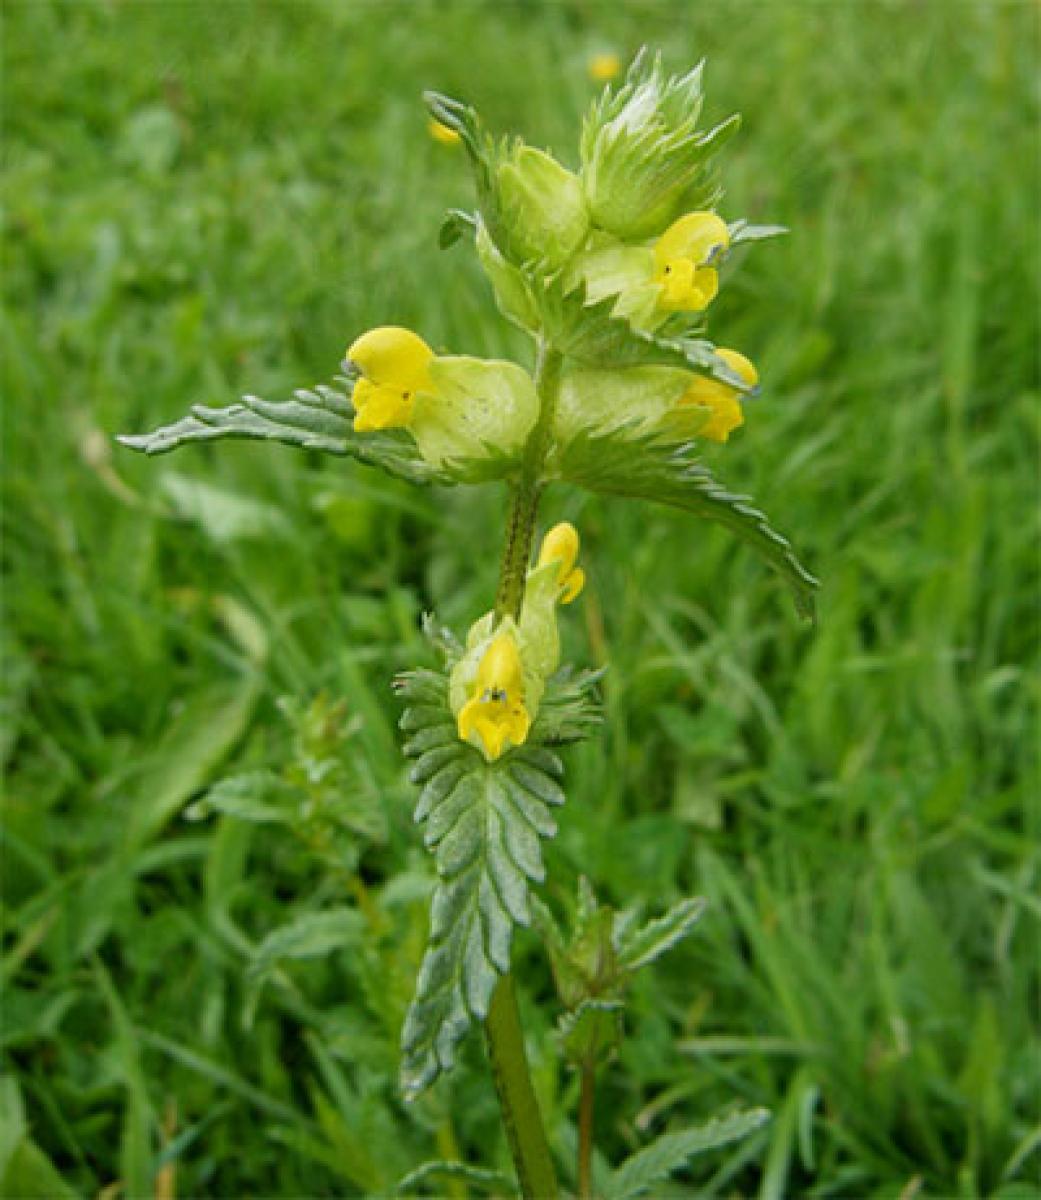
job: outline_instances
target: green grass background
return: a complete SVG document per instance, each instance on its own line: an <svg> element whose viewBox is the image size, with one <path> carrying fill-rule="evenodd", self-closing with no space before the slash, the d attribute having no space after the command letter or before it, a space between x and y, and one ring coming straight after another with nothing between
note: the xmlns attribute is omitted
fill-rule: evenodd
<svg viewBox="0 0 1041 1200"><path fill-rule="evenodd" d="M479 1038L470 1038L463 1068L410 1108L396 1094L397 1036L425 936L429 878L398 753L392 673L427 658L417 619L430 608L461 630L491 602L504 503L498 489L418 493L360 467L279 448L233 443L146 462L110 440L250 391L275 399L331 375L352 336L374 324L403 323L454 352L525 355L465 249L436 250L441 211L471 200L462 154L429 139L418 92L429 86L473 100L491 124L573 157L592 53L657 45L677 69L708 56L709 119L740 109L746 124L725 155L726 215L786 223L793 233L742 258L711 314L710 334L756 360L766 385L741 434L705 457L732 488L752 492L823 580L818 627L802 627L775 578L726 534L681 516L561 491L549 494L544 519L572 518L582 530L589 588L567 615L567 653L609 667L603 735L569 754L569 803L550 856L549 902L564 906L581 872L615 905L705 894L711 907L696 936L644 975L631 997L624 1050L600 1082L596 1131L605 1161L736 1102L769 1106L776 1119L738 1152L707 1158L656 1195L1017 1197L1040 1194L1037 690L1038 7L1029 3L860 2L207 4L32 1L3 6L4 939L0 1151L9 1196L381 1196L423 1159L448 1156L499 1168L508 1162ZM328 842L191 808L221 776L299 758L277 699L324 693L347 706L342 730L324 730L336 784L321 801L378 804L386 829ZM557 1063L548 967L534 934L521 933L515 949L532 1057L563 1174L570 1182L576 1083ZM343 922L327 945L298 935L322 911Z"/></svg>

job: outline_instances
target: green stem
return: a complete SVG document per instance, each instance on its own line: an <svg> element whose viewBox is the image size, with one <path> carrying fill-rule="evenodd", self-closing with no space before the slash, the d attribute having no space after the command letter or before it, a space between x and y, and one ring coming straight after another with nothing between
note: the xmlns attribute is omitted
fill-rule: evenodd
<svg viewBox="0 0 1041 1200"><path fill-rule="evenodd" d="M556 1177L527 1063L512 975L501 976L493 994L485 1024L487 1044L504 1123L522 1194L528 1200L553 1200L558 1194Z"/></svg>
<svg viewBox="0 0 1041 1200"><path fill-rule="evenodd" d="M485 1022L486 1039L504 1124L523 1197L527 1200L554 1200L558 1193L554 1168L528 1066L512 976L506 974L497 983ZM539 416L526 444L519 477L512 490L500 579L495 605L496 619L520 617L541 489L541 475L551 440L552 423L558 397L562 358L561 354L539 343L535 380L540 405Z"/></svg>
<svg viewBox="0 0 1041 1200"><path fill-rule="evenodd" d="M495 607L497 619L508 615L519 620L542 486L542 472L552 438L552 426L557 404L563 355L540 342L538 349L535 376L535 385L540 405L538 418L525 447L520 473L512 489L500 578Z"/></svg>

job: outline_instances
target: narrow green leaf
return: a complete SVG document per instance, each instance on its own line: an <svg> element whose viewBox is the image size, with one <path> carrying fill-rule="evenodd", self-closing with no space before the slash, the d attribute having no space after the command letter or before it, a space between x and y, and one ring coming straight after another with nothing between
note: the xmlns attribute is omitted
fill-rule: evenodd
<svg viewBox="0 0 1041 1200"><path fill-rule="evenodd" d="M635 434L624 429L605 435L583 434L573 440L560 454L554 468L557 477L597 492L652 501L679 508L727 527L775 568L791 588L799 614L812 619L817 579L802 566L787 539L771 526L767 517L745 496L730 493L694 455L693 444L675 445L654 434Z"/></svg>
<svg viewBox="0 0 1041 1200"><path fill-rule="evenodd" d="M660 918L651 921L634 931L627 931L616 947L620 966L631 972L652 962L689 934L705 910L706 902L703 898L688 898L679 902Z"/></svg>
<svg viewBox="0 0 1041 1200"><path fill-rule="evenodd" d="M644 1192L651 1186L685 1165L694 1156L744 1138L764 1125L770 1114L764 1109L754 1109L713 1120L705 1125L674 1133L664 1134L632 1156L613 1173L605 1192L605 1200L627 1200Z"/></svg>

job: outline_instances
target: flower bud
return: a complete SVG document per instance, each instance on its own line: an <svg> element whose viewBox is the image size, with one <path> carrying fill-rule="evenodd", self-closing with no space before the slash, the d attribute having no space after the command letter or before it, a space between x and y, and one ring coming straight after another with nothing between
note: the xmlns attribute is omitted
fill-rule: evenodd
<svg viewBox="0 0 1041 1200"><path fill-rule="evenodd" d="M579 536L574 526L568 522L561 522L552 528L543 539L537 564L537 569L554 563L557 567L557 584L560 590L560 603L570 604L582 591L585 581L585 572L576 566L580 545Z"/></svg>
<svg viewBox="0 0 1041 1200"><path fill-rule="evenodd" d="M496 237L506 257L516 263L537 262L553 269L563 265L579 247L588 232L589 221L581 184L577 176L568 171L548 154L520 143L507 154L496 171L497 195Z"/></svg>
<svg viewBox="0 0 1041 1200"><path fill-rule="evenodd" d="M709 132L699 133L696 126L702 103L701 64L684 77L664 76L659 55L652 59L642 50L629 69L625 82L616 93L609 88L593 106L584 123L581 142L582 181L593 224L625 240L636 240L656 235L683 210L701 205L712 198L715 190L705 170L706 159L736 130L740 120L735 116Z"/></svg>

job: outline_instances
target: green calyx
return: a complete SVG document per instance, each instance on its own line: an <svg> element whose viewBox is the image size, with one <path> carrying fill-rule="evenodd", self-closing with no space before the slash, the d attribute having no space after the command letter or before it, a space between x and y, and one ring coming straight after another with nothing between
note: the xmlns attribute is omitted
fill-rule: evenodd
<svg viewBox="0 0 1041 1200"><path fill-rule="evenodd" d="M504 254L515 263L536 263L550 270L560 267L575 253L589 230L589 220L580 179L546 153L519 142L504 157L495 173L498 233Z"/></svg>
<svg viewBox="0 0 1041 1200"><path fill-rule="evenodd" d="M662 231L680 212L710 207L719 191L707 168L707 160L738 128L740 121L736 115L706 133L696 127L703 102L701 63L685 76L665 76L660 57L641 51L630 67L622 87L616 93L609 89L594 103L585 120L581 140L582 181L593 225L627 240L648 238Z"/></svg>

